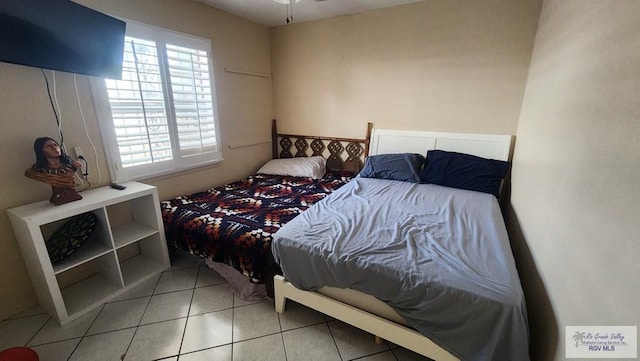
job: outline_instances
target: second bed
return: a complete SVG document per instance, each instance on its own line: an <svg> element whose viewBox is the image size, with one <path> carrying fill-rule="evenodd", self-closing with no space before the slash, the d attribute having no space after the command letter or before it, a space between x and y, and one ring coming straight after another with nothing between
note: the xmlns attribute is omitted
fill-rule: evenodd
<svg viewBox="0 0 640 361"><path fill-rule="evenodd" d="M283 312L285 299L294 300L422 354L437 360L528 360L528 329L525 302L499 203L495 195L432 184L422 184L359 176L290 222L275 234L272 249L276 260L282 268L284 277L276 277L276 311ZM511 137L503 137L383 131L372 138L373 154L405 151L426 154L425 148L472 153L489 158L508 159Z"/></svg>

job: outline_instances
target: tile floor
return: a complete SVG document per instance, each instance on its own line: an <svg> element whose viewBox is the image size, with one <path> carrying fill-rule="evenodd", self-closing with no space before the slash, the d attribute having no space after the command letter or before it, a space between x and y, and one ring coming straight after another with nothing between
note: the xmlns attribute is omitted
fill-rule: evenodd
<svg viewBox="0 0 640 361"><path fill-rule="evenodd" d="M38 352L41 361L143 361L147 360L188 361L234 360L289 361L335 360L390 361L429 360L412 352L388 343L377 345L372 335L288 300L285 312L281 315L276 314L272 301L245 301L232 294L225 280L202 264L194 257L183 258L173 260L171 269L65 326L61 327L37 306L0 322L0 350L16 346L29 346Z"/></svg>

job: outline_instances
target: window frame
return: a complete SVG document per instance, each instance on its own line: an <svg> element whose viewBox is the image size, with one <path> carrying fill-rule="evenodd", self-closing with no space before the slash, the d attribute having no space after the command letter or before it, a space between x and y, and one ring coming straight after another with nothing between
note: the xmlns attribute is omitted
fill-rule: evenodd
<svg viewBox="0 0 640 361"><path fill-rule="evenodd" d="M112 181L138 180L175 173L190 169L221 163L224 159L219 120L214 68L214 56L210 39L174 31L125 19L120 19L127 23L125 35L155 42L160 70L160 75L165 103L165 108L173 159L154 163L123 167L116 135L116 130L111 111L111 106L106 87L105 78L91 77L90 83L100 131L102 135L103 146L109 172ZM191 155L181 156L178 138L178 131L166 49L167 44L206 51L208 60L208 66L216 145L216 151L203 153L195 156Z"/></svg>

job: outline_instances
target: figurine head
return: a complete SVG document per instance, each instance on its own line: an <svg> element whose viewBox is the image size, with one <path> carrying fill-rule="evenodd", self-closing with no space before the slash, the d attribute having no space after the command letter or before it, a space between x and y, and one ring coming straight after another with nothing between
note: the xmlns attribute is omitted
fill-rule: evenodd
<svg viewBox="0 0 640 361"><path fill-rule="evenodd" d="M35 140L34 145L34 150L36 157L36 163L34 164L34 168L46 168L49 166L48 159L51 158L58 158L65 164L69 164L70 160L64 153L61 149L59 143L55 140L49 137L40 137Z"/></svg>

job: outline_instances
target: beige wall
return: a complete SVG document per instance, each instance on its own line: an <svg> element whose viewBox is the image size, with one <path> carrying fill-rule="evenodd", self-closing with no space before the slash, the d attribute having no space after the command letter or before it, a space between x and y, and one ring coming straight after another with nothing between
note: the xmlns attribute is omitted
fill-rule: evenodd
<svg viewBox="0 0 640 361"><path fill-rule="evenodd" d="M517 134L512 179L512 205L523 236L515 241L526 241L529 250L519 249L520 254L531 254L526 270L521 270L523 281L529 285L528 299L532 332L532 350L538 360L564 360L564 328L568 325L640 325L640 261L640 96L640 2L633 0L611 2L595 0L544 0Z"/></svg>
<svg viewBox="0 0 640 361"><path fill-rule="evenodd" d="M515 134L540 8L540 0L490 0L486 1L432 0L365 13L271 28L274 100L275 115L281 128L288 132L363 137L368 121L380 128Z"/></svg>
<svg viewBox="0 0 640 361"><path fill-rule="evenodd" d="M264 73L270 73L270 45L268 29L237 17L226 14L196 2L184 0L120 0L114 1L80 0L79 3L109 14L211 39L214 53L214 67L218 97L220 127L222 135L224 161L221 165L147 181L158 186L161 199L200 190L243 177L254 171L271 156L269 144L232 150L227 146L269 140L272 111L272 79L226 73L223 68L228 67ZM4 209L46 199L50 196L50 188L44 184L25 178L22 172L35 161L32 146L34 139L40 136L56 137L57 132L43 77L39 69L0 63L0 151L4 155L0 179L0 320L37 303L11 227ZM96 160L84 132L76 101L72 74L56 73L57 93L62 112L65 141L68 146L80 145L91 164L91 181L97 182ZM77 81L80 93L80 99L87 121L88 130L97 147L98 155L97 163L102 171L101 185L108 184L109 180L88 80L86 76L78 76Z"/></svg>

